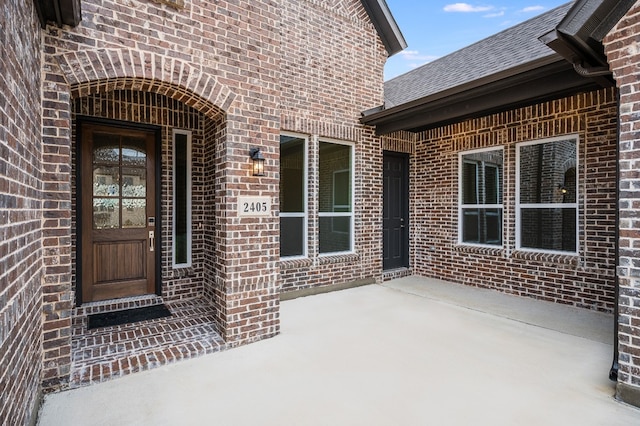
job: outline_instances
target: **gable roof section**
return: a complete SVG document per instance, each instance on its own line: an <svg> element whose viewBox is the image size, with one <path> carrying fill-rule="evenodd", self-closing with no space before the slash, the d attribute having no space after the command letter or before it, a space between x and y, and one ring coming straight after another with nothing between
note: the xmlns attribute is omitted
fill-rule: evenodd
<svg viewBox="0 0 640 426"><path fill-rule="evenodd" d="M557 28L580 1L568 3L430 63L385 83L385 105L363 112L362 123L374 125L378 134L384 134L399 130L419 131L474 117L507 110L613 84L609 77L585 78L577 73L566 59L538 39Z"/></svg>
<svg viewBox="0 0 640 426"><path fill-rule="evenodd" d="M363 5L379 35L390 57L391 56L405 49L407 44L385 0L361 0Z"/></svg>

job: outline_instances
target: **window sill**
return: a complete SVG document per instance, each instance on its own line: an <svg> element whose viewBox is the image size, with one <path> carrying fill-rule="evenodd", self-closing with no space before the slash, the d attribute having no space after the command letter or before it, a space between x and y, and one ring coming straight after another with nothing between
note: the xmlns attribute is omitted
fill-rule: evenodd
<svg viewBox="0 0 640 426"><path fill-rule="evenodd" d="M325 255L320 255L317 262L321 265L343 263L351 263L360 261L360 256L355 253L345 253L347 254Z"/></svg>
<svg viewBox="0 0 640 426"><path fill-rule="evenodd" d="M580 255L572 254L545 253L525 251L514 251L511 256L515 259L533 261L573 266L574 267L578 267L580 263Z"/></svg>
<svg viewBox="0 0 640 426"><path fill-rule="evenodd" d="M281 259L279 265L282 270L295 269L297 268L308 267L312 265L312 260L308 258L298 258L294 259Z"/></svg>
<svg viewBox="0 0 640 426"><path fill-rule="evenodd" d="M489 246L469 245L457 244L459 245L454 246L455 251L465 253L469 253L487 255L499 256L503 255L504 251L504 246L497 246L493 247Z"/></svg>

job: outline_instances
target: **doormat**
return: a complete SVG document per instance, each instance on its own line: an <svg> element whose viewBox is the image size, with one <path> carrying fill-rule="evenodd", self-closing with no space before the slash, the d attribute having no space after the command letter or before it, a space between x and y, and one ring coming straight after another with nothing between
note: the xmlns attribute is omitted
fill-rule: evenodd
<svg viewBox="0 0 640 426"><path fill-rule="evenodd" d="M92 329L138 322L146 320L156 319L171 316L170 312L165 305L155 305L146 307L96 314L88 315L88 329Z"/></svg>

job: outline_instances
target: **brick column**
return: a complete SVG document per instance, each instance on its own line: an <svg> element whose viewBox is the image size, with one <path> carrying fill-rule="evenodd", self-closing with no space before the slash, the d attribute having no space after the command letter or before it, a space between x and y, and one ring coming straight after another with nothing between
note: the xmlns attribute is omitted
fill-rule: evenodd
<svg viewBox="0 0 640 426"><path fill-rule="evenodd" d="M24 425L35 423L40 398L42 367L42 283L43 279L42 246L42 182L41 165L46 156L42 143L40 100L42 81L41 65L42 37L33 1L2 1L0 22L3 46L0 56L0 174L0 424Z"/></svg>
<svg viewBox="0 0 640 426"><path fill-rule="evenodd" d="M43 322L44 331L43 348L44 354L43 387L46 391L66 388L71 364L71 313L73 305L72 279L71 237L71 116L69 87L56 64L45 64L43 91L43 155L42 170L43 192L43 250L44 276L42 289L43 293Z"/></svg>
<svg viewBox="0 0 640 426"><path fill-rule="evenodd" d="M620 133L619 146L620 156L619 165L620 169L619 232L620 255L618 268L619 282L619 334L619 366L617 390L617 399L640 407L640 222L637 217L640 206L640 132L640 81L637 76L640 59L640 43L637 36L640 31L640 1L636 3L628 13L609 34L604 40L605 48L609 63L620 91Z"/></svg>
<svg viewBox="0 0 640 426"><path fill-rule="evenodd" d="M246 125L246 118L229 114L227 124L227 138L216 159L216 227L215 231L216 251L216 289L219 319L224 338L229 346L237 346L270 337L279 332L279 248L278 201L279 165L278 161L279 143L278 122L272 122ZM270 200L272 213L268 216L241 216L238 211L238 197L264 197ZM259 177L251 175L249 149L259 146L265 157L265 176Z"/></svg>

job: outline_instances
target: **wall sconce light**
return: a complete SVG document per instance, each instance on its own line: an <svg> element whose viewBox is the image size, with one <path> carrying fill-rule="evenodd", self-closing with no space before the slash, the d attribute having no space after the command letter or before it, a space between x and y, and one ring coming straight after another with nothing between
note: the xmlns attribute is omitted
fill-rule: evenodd
<svg viewBox="0 0 640 426"><path fill-rule="evenodd" d="M568 193L568 189L562 184L558 184L558 190L560 194L565 195Z"/></svg>
<svg viewBox="0 0 640 426"><path fill-rule="evenodd" d="M260 148L250 148L250 157L252 161L252 170L253 176L264 176L264 167L265 159L261 152Z"/></svg>

